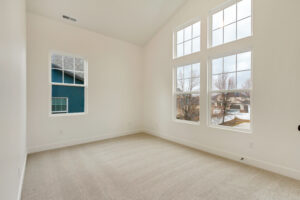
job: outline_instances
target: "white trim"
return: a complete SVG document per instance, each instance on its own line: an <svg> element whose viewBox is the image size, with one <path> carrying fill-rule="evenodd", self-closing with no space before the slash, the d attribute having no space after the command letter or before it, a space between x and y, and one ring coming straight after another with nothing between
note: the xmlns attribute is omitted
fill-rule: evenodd
<svg viewBox="0 0 300 200"><path fill-rule="evenodd" d="M134 130L122 131L115 133L109 133L97 136L87 137L89 138L84 137L80 138L75 138L67 140L57 142L49 144L40 145L31 147L28 147L28 154L55 149L76 145L89 143L103 140L108 139L134 134L141 133L142 131L142 129L138 129Z"/></svg>
<svg viewBox="0 0 300 200"><path fill-rule="evenodd" d="M180 65L178 64L173 65L172 70L172 110L172 117L171 117L173 122L188 124L193 125L200 125L200 120L201 122L200 115L201 110L199 108L199 121L195 122L196 121L181 120L176 118L177 110L176 111L177 106L177 102L176 95L189 94L194 94L199 95L199 105L201 109L200 101L201 97L201 64L199 60L198 61L190 62L187 63L183 65L181 63ZM185 65L190 65L192 71L192 65L194 65L195 64L199 64L200 68L199 74L200 73L199 77L193 77L194 78L199 78L199 82L200 86L199 91L195 92L196 91L186 92L177 92L177 68L187 66ZM190 79L192 79L192 76L191 77Z"/></svg>
<svg viewBox="0 0 300 200"><path fill-rule="evenodd" d="M180 144L186 146L202 151L215 155L216 155L241 163L258 168L263 169L268 171L295 179L300 180L300 171L296 169L291 168L278 164L249 157L243 155L239 155L235 153L223 151L223 150L217 148L213 148L208 146L197 143L180 138L160 133L147 129L146 128L143 132L160 138ZM244 159L242 162L240 159L242 156Z"/></svg>
<svg viewBox="0 0 300 200"><path fill-rule="evenodd" d="M53 50L52 49L49 53L48 58L48 62L49 74L48 79L49 77L49 93L48 112L48 116L50 117L54 117L61 116L59 117L76 116L84 115L88 114L88 61L86 58L76 55L59 51ZM52 111L52 85L70 86L75 87L84 87L84 112L72 113L66 113L58 114L60 113L53 114ZM74 59L77 58L83 59L84 63L84 72L83 70L84 76L84 84L76 84L74 78L74 82L73 84L65 83L53 83L52 80L52 69L51 62L52 56L53 54L60 55L63 57L66 56L73 57ZM75 66L75 62L73 64L73 68L74 67L73 71L76 72ZM64 64L64 62L62 59L62 64ZM62 77L63 79L64 77L64 73Z"/></svg>
<svg viewBox="0 0 300 200"><path fill-rule="evenodd" d="M26 167L27 159L27 153L25 153L24 164L23 162L21 176L19 182L18 197L18 198L16 199L21 200L22 194L23 185L24 181Z"/></svg>
<svg viewBox="0 0 300 200"><path fill-rule="evenodd" d="M242 50L236 50L231 53L222 54L217 56L213 56L213 57L209 56L207 62L207 126L210 128L215 128L232 131L235 132L247 133L249 134L253 133L253 81L253 52L252 48L245 48ZM211 93L233 92L244 92L242 91L246 91L250 92L250 129L244 129L238 128L211 124L211 112L210 114L211 108ZM249 89L243 90L245 89L225 90L212 90L211 82L212 78L212 60L218 58L222 58L223 60L223 68L224 66L224 57L230 56L232 55L236 55L236 69L237 67L237 55L240 54L245 53L247 52L251 52L251 70L250 68L251 74L251 81L252 87ZM239 71L235 71L236 74Z"/></svg>
<svg viewBox="0 0 300 200"><path fill-rule="evenodd" d="M202 25L200 16L195 18L177 27L173 30L173 58L174 60L177 59L187 56L189 56L193 54L197 54L197 53L201 52L201 35ZM189 26L192 26L192 30L191 35L192 33L191 39L189 40L184 41L184 29ZM193 25L199 22L200 24L200 35L196 37L193 37ZM191 41L191 53L185 55L184 52L184 46L185 42L189 42L187 41ZM199 38L200 42L199 51L193 52L193 40L197 38ZM179 43L177 43L177 32L182 30L183 32L183 42ZM177 54L177 45L178 45L181 44L183 45L183 55L178 57Z"/></svg>

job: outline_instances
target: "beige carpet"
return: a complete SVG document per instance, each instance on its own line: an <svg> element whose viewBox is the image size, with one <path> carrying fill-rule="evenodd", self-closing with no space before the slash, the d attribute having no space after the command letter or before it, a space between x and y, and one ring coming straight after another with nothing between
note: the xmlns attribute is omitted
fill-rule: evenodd
<svg viewBox="0 0 300 200"><path fill-rule="evenodd" d="M143 134L137 134L93 143L29 155L27 164L22 196L22 200L159 200L279 200L300 200L300 182L281 176L224 159L151 136Z"/></svg>

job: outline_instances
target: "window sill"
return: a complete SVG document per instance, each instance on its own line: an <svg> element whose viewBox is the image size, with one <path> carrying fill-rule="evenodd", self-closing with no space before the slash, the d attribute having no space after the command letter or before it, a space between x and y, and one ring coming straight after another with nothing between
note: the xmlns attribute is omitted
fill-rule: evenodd
<svg viewBox="0 0 300 200"><path fill-rule="evenodd" d="M196 122L185 120L174 119L173 122L184 124L193 125L200 125L200 121L198 122Z"/></svg>
<svg viewBox="0 0 300 200"><path fill-rule="evenodd" d="M67 117L78 116L82 116L87 114L87 112L82 112L84 113L70 113L58 114L54 114L50 113L49 116L50 117Z"/></svg>
<svg viewBox="0 0 300 200"><path fill-rule="evenodd" d="M234 128L223 126L217 125L209 125L209 128L214 128L228 131L237 132L241 133L252 134L252 130L251 127L248 131L248 129Z"/></svg>

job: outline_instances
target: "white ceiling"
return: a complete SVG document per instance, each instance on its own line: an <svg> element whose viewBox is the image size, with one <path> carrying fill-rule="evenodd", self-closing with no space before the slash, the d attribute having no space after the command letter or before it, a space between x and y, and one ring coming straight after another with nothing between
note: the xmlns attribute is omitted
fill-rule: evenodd
<svg viewBox="0 0 300 200"><path fill-rule="evenodd" d="M61 18L63 14L77 19L77 22L68 22L78 26L92 30L105 35L120 39L139 45L145 44L155 33L174 13L187 0L27 0L27 10L30 12L45 16L62 21L67 21Z"/></svg>

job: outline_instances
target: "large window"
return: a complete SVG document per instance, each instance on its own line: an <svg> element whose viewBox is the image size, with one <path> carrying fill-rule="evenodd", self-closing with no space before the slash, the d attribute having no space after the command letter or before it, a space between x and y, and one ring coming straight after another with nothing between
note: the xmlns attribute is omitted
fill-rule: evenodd
<svg viewBox="0 0 300 200"><path fill-rule="evenodd" d="M194 122L200 122L199 116L200 112L200 63L196 63L190 65L180 66L175 68L174 79L175 89L174 94L176 109L175 113L176 113L176 120L182 120Z"/></svg>
<svg viewBox="0 0 300 200"><path fill-rule="evenodd" d="M51 114L74 113L85 113L85 95L87 83L87 62L82 58L77 57L73 56L54 53L51 56Z"/></svg>
<svg viewBox="0 0 300 200"><path fill-rule="evenodd" d="M194 53L199 52L200 50L200 22L197 22L193 24L179 30L174 34L175 38L174 43L175 41L174 47L175 57L180 57Z"/></svg>
<svg viewBox="0 0 300 200"><path fill-rule="evenodd" d="M210 124L214 126L232 127L233 128L250 130L251 118L251 91L252 87L251 68L251 51L218 58L211 60L210 77L210 87L209 91L210 97Z"/></svg>
<svg viewBox="0 0 300 200"><path fill-rule="evenodd" d="M252 18L251 0L234 0L229 3L223 6L216 11L212 12L210 16L210 26L209 30L210 40L210 46L212 47L233 41L247 37L252 35Z"/></svg>

